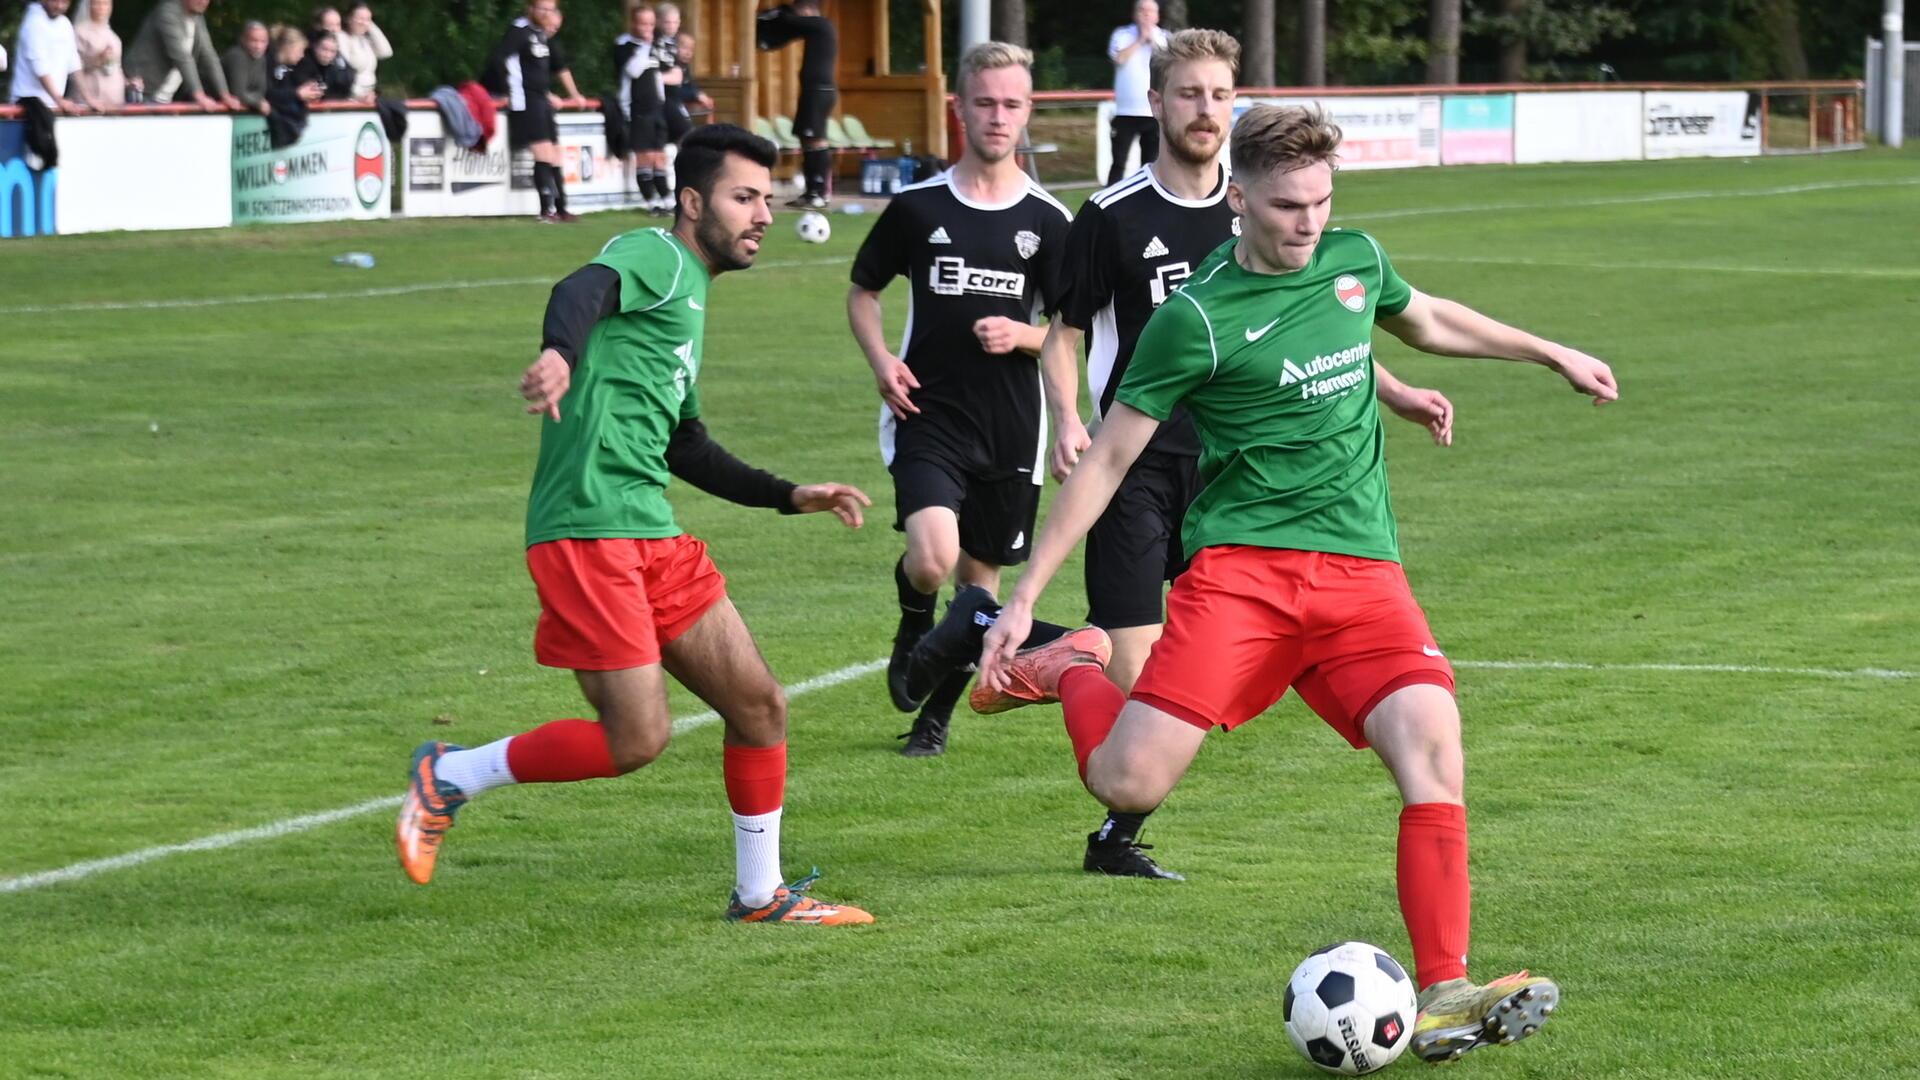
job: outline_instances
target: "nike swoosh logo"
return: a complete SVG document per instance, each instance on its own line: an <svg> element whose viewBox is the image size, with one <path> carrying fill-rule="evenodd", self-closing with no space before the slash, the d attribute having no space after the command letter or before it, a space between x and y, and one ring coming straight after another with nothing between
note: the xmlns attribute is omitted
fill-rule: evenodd
<svg viewBox="0 0 1920 1080"><path fill-rule="evenodd" d="M1444 657L1443 652L1432 646L1423 646L1422 650L1425 655L1431 657Z"/></svg>
<svg viewBox="0 0 1920 1080"><path fill-rule="evenodd" d="M1257 330L1249 328L1244 331L1247 343L1256 341L1267 333L1280 320L1276 319Z"/></svg>
<svg viewBox="0 0 1920 1080"><path fill-rule="evenodd" d="M735 826L741 831L752 833L765 833L766 831L765 827L755 828L750 828L743 826Z"/></svg>
<svg viewBox="0 0 1920 1080"><path fill-rule="evenodd" d="M700 311L704 310L702 306L697 301L690 297L689 300L689 307L693 310Z"/></svg>

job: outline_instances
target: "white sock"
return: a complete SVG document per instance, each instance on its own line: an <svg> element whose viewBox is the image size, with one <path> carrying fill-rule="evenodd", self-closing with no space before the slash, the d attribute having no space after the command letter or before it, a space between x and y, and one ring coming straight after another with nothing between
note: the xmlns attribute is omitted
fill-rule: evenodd
<svg viewBox="0 0 1920 1080"><path fill-rule="evenodd" d="M443 755L435 765L436 778L459 787L470 799L492 788L517 783L507 764L507 746L513 737L508 737L471 749L452 751Z"/></svg>
<svg viewBox="0 0 1920 1080"><path fill-rule="evenodd" d="M773 900L775 891L782 883L779 853L779 838L782 809L777 809L765 814L749 816L732 813L736 846L736 891L742 904L748 908L762 907Z"/></svg>

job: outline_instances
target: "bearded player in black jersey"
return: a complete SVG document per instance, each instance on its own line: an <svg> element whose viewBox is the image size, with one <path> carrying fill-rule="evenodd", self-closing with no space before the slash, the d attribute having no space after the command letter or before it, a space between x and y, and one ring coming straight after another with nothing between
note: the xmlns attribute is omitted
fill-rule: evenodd
<svg viewBox="0 0 1920 1080"><path fill-rule="evenodd" d="M1162 151L1156 161L1091 196L1075 218L1067 246L1066 282L1041 353L1049 412L1056 434L1048 462L1055 477L1064 481L1090 440L1078 410L1077 351L1085 336L1089 390L1097 416L1105 415L1147 320L1210 252L1239 232L1239 221L1226 200L1227 175L1221 153L1231 118L1240 45L1224 31L1193 29L1177 33L1153 56L1149 101L1160 129ZM1198 490L1199 439L1184 412L1179 412L1154 435L1087 539L1084 571L1090 623L1108 632L1113 648L1106 675L1124 692L1130 690L1162 628L1164 584L1185 569L1181 521ZM986 590L962 588L939 627L927 636L909 660L909 693L978 658L981 638L999 609ZM1112 875L1181 880L1145 854L1138 837L1147 814L1110 813L1089 839L1083 868ZM1399 415L1428 427L1443 446L1451 439L1452 406L1440 392L1406 387L1376 363L1378 397Z"/></svg>
<svg viewBox="0 0 1920 1080"><path fill-rule="evenodd" d="M943 752L951 710L969 680L967 672L949 669L938 683L910 696L903 689L906 656L934 620L936 593L949 576L992 592L1001 567L1023 562L1028 554L1045 466L1046 438L1037 355L1045 335L1037 314L1058 304L1070 213L1019 169L1012 154L1031 108L1030 52L990 41L966 51L956 80L965 147L954 169L896 193L865 240L854 264L847 310L853 333L872 368L881 397L881 449L895 483L898 528L906 534L906 552L894 570L901 614L888 681L890 696L901 711L921 710L903 753L922 757ZM908 277L908 333L898 356L884 342L879 292L896 276Z"/></svg>

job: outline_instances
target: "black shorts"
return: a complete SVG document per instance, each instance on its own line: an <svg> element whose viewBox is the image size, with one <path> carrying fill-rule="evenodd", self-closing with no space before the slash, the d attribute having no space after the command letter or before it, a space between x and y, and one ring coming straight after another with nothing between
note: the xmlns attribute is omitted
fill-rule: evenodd
<svg viewBox="0 0 1920 1080"><path fill-rule="evenodd" d="M553 107L544 94L530 94L527 98L527 109L507 112L509 143L511 149L521 149L539 142L557 142L557 126Z"/></svg>
<svg viewBox="0 0 1920 1080"><path fill-rule="evenodd" d="M825 140L827 136L827 123L837 99L837 90L833 87L803 87L800 91L793 126L794 135L802 140L813 139Z"/></svg>
<svg viewBox="0 0 1920 1080"><path fill-rule="evenodd" d="M1163 622L1163 585L1187 569L1180 531L1185 512L1200 489L1197 458L1145 450L1121 482L1107 508L1086 537L1085 587L1089 602L1089 622L1106 630L1155 625Z"/></svg>
<svg viewBox="0 0 1920 1080"><path fill-rule="evenodd" d="M629 147L634 152L656 152L664 150L668 136L665 115L661 109L635 110L629 120Z"/></svg>
<svg viewBox="0 0 1920 1080"><path fill-rule="evenodd" d="M906 518L928 507L946 507L957 514L961 550L974 559L994 566L1011 566L1026 562L1032 548L1040 490L1030 474L988 473L979 462L965 460L938 439L917 437L914 424L898 430L890 468L896 492L896 530L904 531Z"/></svg>
<svg viewBox="0 0 1920 1080"><path fill-rule="evenodd" d="M684 102L669 102L665 110L666 136L670 143L676 144L692 129L693 125Z"/></svg>

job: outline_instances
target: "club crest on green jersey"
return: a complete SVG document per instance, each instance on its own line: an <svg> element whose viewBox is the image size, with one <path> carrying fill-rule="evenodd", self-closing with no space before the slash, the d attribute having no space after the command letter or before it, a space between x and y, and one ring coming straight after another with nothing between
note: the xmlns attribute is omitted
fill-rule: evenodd
<svg viewBox="0 0 1920 1080"><path fill-rule="evenodd" d="M1366 287L1352 274L1342 274L1334 282L1334 291L1339 302L1349 310L1357 313L1364 310L1366 302Z"/></svg>

